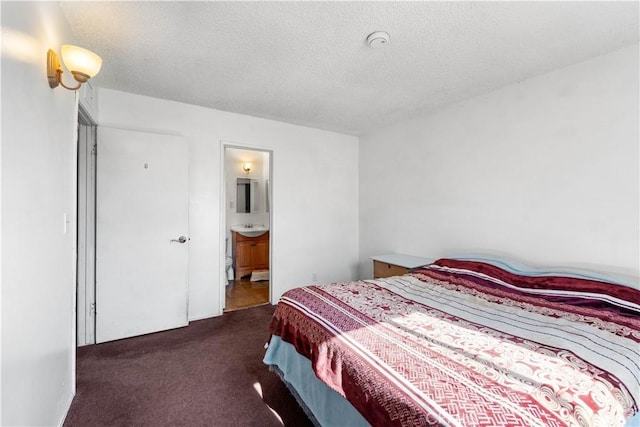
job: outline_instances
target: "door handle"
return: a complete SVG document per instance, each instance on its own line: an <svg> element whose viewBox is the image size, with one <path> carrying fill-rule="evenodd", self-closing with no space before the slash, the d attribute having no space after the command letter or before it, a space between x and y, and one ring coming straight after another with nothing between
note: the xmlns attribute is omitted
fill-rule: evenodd
<svg viewBox="0 0 640 427"><path fill-rule="evenodd" d="M188 240L187 239L185 236L181 236L177 239L171 239L170 242L175 242L183 244L184 243Z"/></svg>

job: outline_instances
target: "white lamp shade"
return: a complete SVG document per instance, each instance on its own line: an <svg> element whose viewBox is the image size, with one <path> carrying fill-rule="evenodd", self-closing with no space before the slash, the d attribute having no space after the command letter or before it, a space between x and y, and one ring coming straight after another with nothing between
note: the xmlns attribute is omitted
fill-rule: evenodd
<svg viewBox="0 0 640 427"><path fill-rule="evenodd" d="M61 48L61 54L63 62L69 71L73 72L77 72L88 75L91 78L98 74L101 68L102 60L98 55L86 49L71 45L63 45Z"/></svg>

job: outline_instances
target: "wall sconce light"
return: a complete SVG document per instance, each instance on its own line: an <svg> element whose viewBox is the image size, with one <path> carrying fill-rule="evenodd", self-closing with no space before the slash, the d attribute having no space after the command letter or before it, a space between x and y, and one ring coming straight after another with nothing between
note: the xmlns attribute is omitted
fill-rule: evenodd
<svg viewBox="0 0 640 427"><path fill-rule="evenodd" d="M244 163L242 167L244 171L247 175L249 175L252 165L250 162L246 162L248 163Z"/></svg>
<svg viewBox="0 0 640 427"><path fill-rule="evenodd" d="M81 85L91 78L98 74L101 68L102 60L98 55L86 49L71 45L63 45L61 48L61 54L63 62L78 83L75 87L66 86L62 81L62 77L63 71L60 65L59 59L56 53L50 49L47 54L47 75L50 87L54 88L60 85L69 90L75 90L79 89Z"/></svg>

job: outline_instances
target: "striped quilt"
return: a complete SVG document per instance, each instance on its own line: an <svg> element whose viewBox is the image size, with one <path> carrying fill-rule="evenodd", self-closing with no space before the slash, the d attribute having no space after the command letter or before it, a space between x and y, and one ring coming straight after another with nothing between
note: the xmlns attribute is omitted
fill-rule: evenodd
<svg viewBox="0 0 640 427"><path fill-rule="evenodd" d="M311 360L317 377L348 400L372 425L531 426L621 426L638 411L640 395L640 290L597 281L560 277L534 277L520 276L480 262L452 260L440 260L411 274L389 278L296 288L283 294L270 325L271 333L294 345L297 351Z"/></svg>

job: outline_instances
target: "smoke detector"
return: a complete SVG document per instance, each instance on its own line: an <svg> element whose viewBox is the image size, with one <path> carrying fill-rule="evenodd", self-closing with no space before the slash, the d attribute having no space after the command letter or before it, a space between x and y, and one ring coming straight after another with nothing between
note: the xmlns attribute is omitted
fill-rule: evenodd
<svg viewBox="0 0 640 427"><path fill-rule="evenodd" d="M371 48L377 49L386 45L389 41L389 34L383 31L377 31L370 34L367 38L367 42Z"/></svg>

